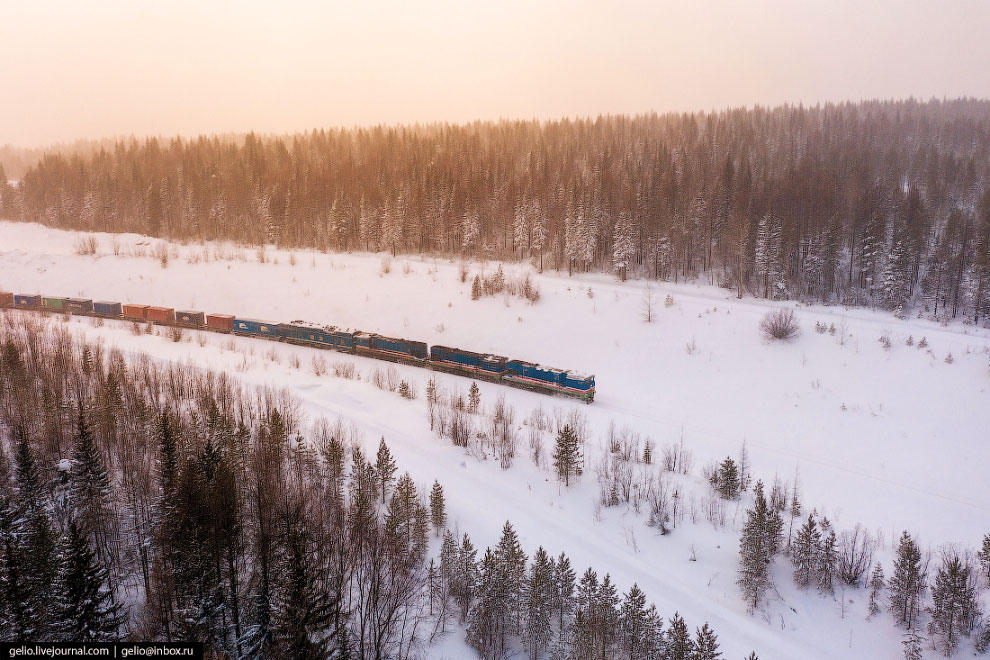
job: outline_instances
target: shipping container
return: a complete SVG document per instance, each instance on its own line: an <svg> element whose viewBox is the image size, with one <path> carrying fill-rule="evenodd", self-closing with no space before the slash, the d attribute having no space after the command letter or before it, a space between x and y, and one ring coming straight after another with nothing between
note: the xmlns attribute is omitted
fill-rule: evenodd
<svg viewBox="0 0 990 660"><path fill-rule="evenodd" d="M75 313L84 313L88 314L93 312L93 302L91 299L73 298L68 298L65 302L65 310Z"/></svg>
<svg viewBox="0 0 990 660"><path fill-rule="evenodd" d="M42 303L44 308L53 311L64 311L66 308L66 298L58 297L42 297Z"/></svg>
<svg viewBox="0 0 990 660"><path fill-rule="evenodd" d="M14 297L13 293L7 292L0 292L0 307L12 307L14 304Z"/></svg>
<svg viewBox="0 0 990 660"><path fill-rule="evenodd" d="M501 356L477 353L456 348L435 345L430 348L430 357L432 361L456 365L472 370L482 371L494 374L500 374L504 372L507 358Z"/></svg>
<svg viewBox="0 0 990 660"><path fill-rule="evenodd" d="M184 311L175 311L175 318L176 322L185 325L197 327L202 327L205 323L205 317L203 312L186 310Z"/></svg>
<svg viewBox="0 0 990 660"><path fill-rule="evenodd" d="M234 333L273 338L278 338L278 329L277 325L266 321L250 319L235 318L233 322L233 329Z"/></svg>
<svg viewBox="0 0 990 660"><path fill-rule="evenodd" d="M122 307L122 313L125 318L137 320L147 320L149 305L125 304Z"/></svg>
<svg viewBox="0 0 990 660"><path fill-rule="evenodd" d="M147 316L148 320L157 323L175 323L175 313L173 308L160 307L156 306L148 306Z"/></svg>
<svg viewBox="0 0 990 660"><path fill-rule="evenodd" d="M41 295L23 294L15 294L14 298L16 307L35 308L40 308L42 305L42 299Z"/></svg>
<svg viewBox="0 0 990 660"><path fill-rule="evenodd" d="M101 301L99 302L94 302L93 307L96 314L109 317L118 317L122 316L122 307L120 302L109 302Z"/></svg>
<svg viewBox="0 0 990 660"><path fill-rule="evenodd" d="M224 332L231 332L233 329L234 316L225 314L210 314L206 316L206 325L209 329Z"/></svg>

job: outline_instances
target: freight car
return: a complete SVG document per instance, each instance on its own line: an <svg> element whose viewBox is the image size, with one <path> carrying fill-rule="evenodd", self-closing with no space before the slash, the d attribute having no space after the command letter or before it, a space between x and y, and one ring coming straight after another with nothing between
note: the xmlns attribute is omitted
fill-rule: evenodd
<svg viewBox="0 0 990 660"><path fill-rule="evenodd" d="M65 301L65 310L75 314L92 314L94 310L93 302L91 299L75 298L67 298Z"/></svg>
<svg viewBox="0 0 990 660"><path fill-rule="evenodd" d="M222 314L207 314L193 310L176 311L172 308L114 302L94 302L90 299L46 297L37 295L0 292L0 307L9 306L26 309L40 309L140 321L150 321L157 324L190 327L336 350L394 362L398 362L544 393L558 393L576 397L590 404L595 395L595 377L492 354L479 353L463 349L437 345L430 347L424 342L384 336L369 332L341 330L333 326L323 326L299 320L280 324Z"/></svg>
<svg viewBox="0 0 990 660"><path fill-rule="evenodd" d="M15 307L31 309L37 309L42 307L42 299L41 295L25 294L15 294L14 299Z"/></svg>
<svg viewBox="0 0 990 660"><path fill-rule="evenodd" d="M98 301L93 303L94 309L94 313L99 316L115 318L123 317L122 306L120 302L114 302Z"/></svg>

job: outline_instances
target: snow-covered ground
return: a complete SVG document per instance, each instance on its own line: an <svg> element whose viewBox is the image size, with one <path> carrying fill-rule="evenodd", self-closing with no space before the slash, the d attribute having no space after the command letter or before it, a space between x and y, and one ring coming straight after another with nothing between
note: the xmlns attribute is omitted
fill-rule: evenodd
<svg viewBox="0 0 990 660"><path fill-rule="evenodd" d="M153 254L157 240L131 235L113 237L99 234L97 256L75 254L77 235L28 224L0 223L0 290L86 297L230 313L275 321L301 319L505 355L596 374L597 394L593 405L481 383L483 405L502 395L516 409L518 425L536 408L586 414L593 437L585 456L590 468L600 457L599 442L613 420L662 445L683 438L694 454L694 472L683 488L702 494L701 469L708 461L737 455L745 438L757 478L790 480L798 471L806 511L815 506L841 530L859 523L883 537L888 574L890 542L905 528L919 535L923 547L954 543L973 548L990 528L990 490L985 475L990 459L990 375L987 331L960 324L944 327L919 319L897 320L887 313L735 299L734 293L710 286L655 284L654 323L642 321L643 282L620 283L604 275L532 274L543 296L537 304L502 295L472 302L470 280L462 284L457 262L398 256L383 273L383 255L268 251L263 264L254 250L218 245L171 246L166 269ZM525 431L521 432L519 455L510 470L470 455L431 434L422 397L429 371L398 366L402 377L417 384L420 398L409 402L368 383L367 373L383 363L334 353L206 333L177 344L163 336L131 334L129 324L74 318L73 327L120 347L230 370L248 383L286 385L313 415L341 416L356 423L370 452L383 435L399 462L425 487L437 478L445 485L453 522L481 547L495 542L505 519L511 520L530 554L541 544L553 554L566 551L575 566L611 573L622 591L636 581L665 616L678 609L692 627L708 620L717 630L727 659L755 650L764 659L896 657L900 635L886 616L866 622L866 594L859 589L827 597L794 589L784 559L777 562L777 589L764 609L750 616L735 587L737 540L745 503L727 507L728 526L717 530L702 517L663 537L645 524L646 515L619 507L600 509L593 468L568 491L527 458ZM802 327L800 338L788 344L764 342L756 326L767 309L780 305L795 307ZM312 374L313 356L356 362L361 381ZM469 380L443 375L443 387L466 389ZM837 327L836 335L815 333L816 321ZM510 278L531 270L519 264L504 266ZM497 265L471 263L469 272L492 272ZM459 658L458 644L440 654ZM890 336L889 351L879 341L881 335Z"/></svg>

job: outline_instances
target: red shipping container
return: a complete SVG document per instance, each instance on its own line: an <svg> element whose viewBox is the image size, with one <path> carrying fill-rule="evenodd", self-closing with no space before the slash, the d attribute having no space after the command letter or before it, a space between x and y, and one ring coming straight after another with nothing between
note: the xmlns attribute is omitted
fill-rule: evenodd
<svg viewBox="0 0 990 660"><path fill-rule="evenodd" d="M5 307L12 307L14 304L14 294L9 292L0 292L0 306Z"/></svg>
<svg viewBox="0 0 990 660"><path fill-rule="evenodd" d="M164 323L175 323L175 313L173 308L169 308L152 306L147 309L147 317L149 321Z"/></svg>
<svg viewBox="0 0 990 660"><path fill-rule="evenodd" d="M206 325L208 329L226 332L231 332L233 328L234 315L218 314L208 314L206 317Z"/></svg>
<svg viewBox="0 0 990 660"><path fill-rule="evenodd" d="M145 320L148 318L148 311L149 307L148 305L128 304L124 304L122 307L123 316L130 319Z"/></svg>

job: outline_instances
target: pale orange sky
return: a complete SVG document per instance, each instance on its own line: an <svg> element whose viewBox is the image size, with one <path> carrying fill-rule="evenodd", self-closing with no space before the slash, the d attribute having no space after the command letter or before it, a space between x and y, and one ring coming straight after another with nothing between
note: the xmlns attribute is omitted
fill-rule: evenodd
<svg viewBox="0 0 990 660"><path fill-rule="evenodd" d="M246 131L289 132L341 125L598 115L604 113L715 109L731 106L871 98L990 96L990 2L945 0L782 0L530 1L358 0L351 2L169 0L0 0L0 142L23 146L118 135L164 135Z"/></svg>

